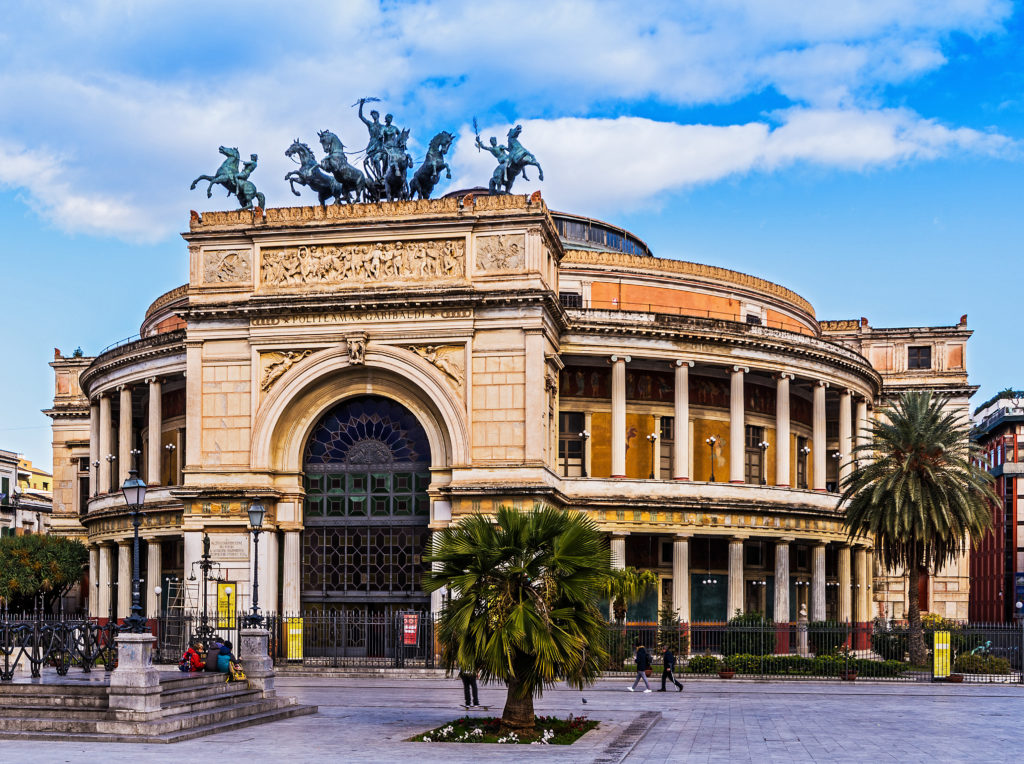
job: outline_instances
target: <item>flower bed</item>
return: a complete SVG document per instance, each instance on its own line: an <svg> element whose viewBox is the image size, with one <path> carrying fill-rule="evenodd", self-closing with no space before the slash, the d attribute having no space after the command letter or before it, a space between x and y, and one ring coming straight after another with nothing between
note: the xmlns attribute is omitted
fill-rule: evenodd
<svg viewBox="0 0 1024 764"><path fill-rule="evenodd" d="M550 716L536 716L536 729L531 733L502 731L500 717L463 717L440 727L410 738L409 742L484 743L509 744L541 744L568 745L579 739L582 735L598 726L598 721L589 720L584 716L569 716L565 720Z"/></svg>

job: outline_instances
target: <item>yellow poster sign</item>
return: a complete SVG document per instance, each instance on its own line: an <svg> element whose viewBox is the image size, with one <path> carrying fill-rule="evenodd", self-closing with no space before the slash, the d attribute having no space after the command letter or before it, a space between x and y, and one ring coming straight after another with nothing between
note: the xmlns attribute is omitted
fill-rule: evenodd
<svg viewBox="0 0 1024 764"><path fill-rule="evenodd" d="M949 676L950 672L950 631L937 631L934 633L933 674L933 678L938 679L943 679Z"/></svg>
<svg viewBox="0 0 1024 764"><path fill-rule="evenodd" d="M303 656L303 619L298 617L294 617L285 619L286 623L287 655L287 660L302 660Z"/></svg>
<svg viewBox="0 0 1024 764"><path fill-rule="evenodd" d="M217 589L217 611L218 615L217 620L218 628L234 628L237 608L237 585L233 582L218 582Z"/></svg>

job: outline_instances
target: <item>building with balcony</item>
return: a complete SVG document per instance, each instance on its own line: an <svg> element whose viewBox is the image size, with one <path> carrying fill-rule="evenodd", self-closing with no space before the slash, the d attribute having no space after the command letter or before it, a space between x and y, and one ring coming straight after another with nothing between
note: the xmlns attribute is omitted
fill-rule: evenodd
<svg viewBox="0 0 1024 764"><path fill-rule="evenodd" d="M902 578L881 576L868 545L848 543L834 490L878 405L902 389L933 389L967 412L966 319L947 327L874 329L865 320L820 322L807 299L761 278L707 265L655 257L637 236L605 223L549 210L541 198L462 193L427 201L193 214L186 234L190 282L158 298L146 314L138 337L87 358L54 359L54 530L81 537L90 545L90 611L98 616L127 614L131 526L119 489L134 459L149 486L143 522L148 613L159 612L155 582L197 604L199 583L187 580L208 533L211 552L243 608L249 600L252 544L246 533L246 507L257 501L268 509L259 548L260 605L273 611L437 609L418 583L430 534L469 514L544 503L584 512L608 535L614 564L655 569L661 585L630 611L629 620L654 621L659 605L670 604L685 621L719 621L742 609L790 622L805 605L811 618L866 622L876 615L904 617L906 593ZM967 618L967 561L932 577L923 607L951 617Z"/></svg>
<svg viewBox="0 0 1024 764"><path fill-rule="evenodd" d="M977 463L995 478L995 490L1001 501L993 508L993 531L972 549L970 557L971 590L969 607L971 620L979 622L999 622L1024 619L1024 533L1019 529L1024 522L1024 438L1024 391L1007 390L978 406L974 413L973 438L979 448Z"/></svg>
<svg viewBox="0 0 1024 764"><path fill-rule="evenodd" d="M0 536L30 533L46 533L52 504L51 493L48 487L52 480L50 474L34 467L18 453L0 449Z"/></svg>

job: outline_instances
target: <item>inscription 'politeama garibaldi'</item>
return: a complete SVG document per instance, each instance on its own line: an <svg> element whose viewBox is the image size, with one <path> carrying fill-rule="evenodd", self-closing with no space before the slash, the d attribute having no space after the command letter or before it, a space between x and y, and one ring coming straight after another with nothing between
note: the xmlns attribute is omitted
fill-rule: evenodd
<svg viewBox="0 0 1024 764"><path fill-rule="evenodd" d="M407 241L342 244L304 245L295 247L267 248L262 251L261 281L267 288L279 288L315 284L335 284L348 281L381 281L388 280L413 281L463 278L465 273L465 241L461 239Z"/></svg>

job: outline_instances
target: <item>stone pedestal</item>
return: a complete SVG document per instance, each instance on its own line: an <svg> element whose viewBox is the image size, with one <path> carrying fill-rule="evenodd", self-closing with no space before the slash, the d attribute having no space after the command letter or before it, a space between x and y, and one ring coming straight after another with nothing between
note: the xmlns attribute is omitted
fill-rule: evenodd
<svg viewBox="0 0 1024 764"><path fill-rule="evenodd" d="M118 666L111 675L109 687L109 709L138 712L156 712L160 711L161 691L159 673L152 663L152 649L155 638L151 633L119 633L116 640L118 659Z"/></svg>
<svg viewBox="0 0 1024 764"><path fill-rule="evenodd" d="M271 698L276 696L274 685L274 678L275 674L272 660L269 655L269 631L259 628L245 628L240 631L240 643L238 657L247 678L249 686L253 689L259 690L264 698Z"/></svg>
<svg viewBox="0 0 1024 764"><path fill-rule="evenodd" d="M799 614L797 632L797 651L799 655L805 657L809 656L808 639L808 618L806 605L801 604Z"/></svg>

